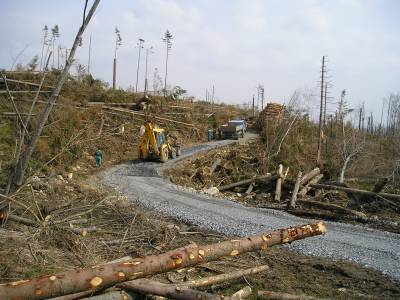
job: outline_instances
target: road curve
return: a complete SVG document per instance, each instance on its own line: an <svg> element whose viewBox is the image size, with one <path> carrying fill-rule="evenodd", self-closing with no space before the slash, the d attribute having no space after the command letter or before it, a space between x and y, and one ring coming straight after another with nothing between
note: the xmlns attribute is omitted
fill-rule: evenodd
<svg viewBox="0 0 400 300"><path fill-rule="evenodd" d="M245 207L238 203L224 199L203 194L196 193L173 184L166 178L160 176L161 169L170 166L172 162L164 164L153 162L134 162L115 166L101 173L100 178L102 183L113 188L127 196L129 200L136 202L147 208L189 223L202 228L211 230L228 235L246 236L256 234L264 231L312 222L313 220L298 217L279 211L264 209ZM293 243L289 247L297 250L304 254L329 257L353 261L378 270L397 280L400 280L400 235L371 229L366 227L334 222L325 222L328 230L326 236L315 237ZM187 157L199 152L204 151L231 143L231 141L219 141L184 149L182 157Z"/></svg>

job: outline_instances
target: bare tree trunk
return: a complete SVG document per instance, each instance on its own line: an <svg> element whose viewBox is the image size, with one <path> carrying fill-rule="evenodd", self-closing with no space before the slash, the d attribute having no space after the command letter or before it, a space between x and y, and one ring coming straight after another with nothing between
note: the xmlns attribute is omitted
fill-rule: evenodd
<svg viewBox="0 0 400 300"><path fill-rule="evenodd" d="M340 183L344 183L345 177L345 172L347 168L348 164L352 158L357 152L354 152L349 155L348 155L344 161L343 166L342 165L339 181Z"/></svg>
<svg viewBox="0 0 400 300"><path fill-rule="evenodd" d="M275 201L280 202L281 196L281 192L283 176L282 171L283 173L283 168L282 164L280 164L278 169L277 176L278 178L276 183L275 196Z"/></svg>
<svg viewBox="0 0 400 300"><path fill-rule="evenodd" d="M300 187L300 183L302 178L302 173L303 172L299 171L295 184L292 195L291 200L289 204L289 208L294 209L296 205L297 197L298 192Z"/></svg>
<svg viewBox="0 0 400 300"><path fill-rule="evenodd" d="M0 284L0 295L6 299L46 299L63 295L76 293L87 290L96 290L110 286L120 282L141 278L151 275L192 266L210 261L216 260L223 256L235 256L244 253L259 250L265 250L272 246L285 243L290 243L296 240L318 235L324 234L326 230L324 223L315 223L278 230L240 239L226 241L214 244L201 246L191 245L161 254L137 258L127 261L103 265L77 270L70 270L57 274L39 277L29 280L10 283Z"/></svg>
<svg viewBox="0 0 400 300"><path fill-rule="evenodd" d="M18 162L12 175L11 185L7 193L14 192L18 186L22 185L24 178L25 172L34 150L37 142L41 134L51 112L53 107L57 100L62 87L68 75L69 70L73 62L74 56L83 34L93 15L100 1L101 0L95 0L90 10L78 32L75 39L73 46L71 50L66 64L60 76L50 97L47 105L40 119L39 124L36 130L34 131L30 141L27 147L22 154Z"/></svg>

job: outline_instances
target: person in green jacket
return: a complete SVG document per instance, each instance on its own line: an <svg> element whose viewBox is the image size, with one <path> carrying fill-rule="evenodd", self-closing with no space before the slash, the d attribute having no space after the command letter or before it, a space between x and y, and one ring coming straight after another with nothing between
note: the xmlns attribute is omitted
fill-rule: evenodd
<svg viewBox="0 0 400 300"><path fill-rule="evenodd" d="M96 167L100 167L102 163L103 155L102 151L98 149L97 149L95 153L95 155Z"/></svg>

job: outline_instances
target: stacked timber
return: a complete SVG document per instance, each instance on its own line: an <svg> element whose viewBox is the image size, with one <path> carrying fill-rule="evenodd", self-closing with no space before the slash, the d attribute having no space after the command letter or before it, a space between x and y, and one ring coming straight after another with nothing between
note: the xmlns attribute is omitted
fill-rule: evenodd
<svg viewBox="0 0 400 300"><path fill-rule="evenodd" d="M259 115L258 122L259 127L262 127L262 124L269 120L276 120L283 119L288 113L286 108L284 105L277 103L272 103L272 102L267 104L265 108L261 111Z"/></svg>

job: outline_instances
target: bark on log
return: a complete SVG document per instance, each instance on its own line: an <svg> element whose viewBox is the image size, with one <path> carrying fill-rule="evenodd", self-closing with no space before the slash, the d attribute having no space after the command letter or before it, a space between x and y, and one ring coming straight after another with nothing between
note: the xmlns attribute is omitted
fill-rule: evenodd
<svg viewBox="0 0 400 300"><path fill-rule="evenodd" d="M317 300L321 298L310 297L312 296L300 295L294 295L286 293L282 293L269 291L262 290L264 291L258 291L258 294L257 292L258 297L262 299L277 300Z"/></svg>
<svg viewBox="0 0 400 300"><path fill-rule="evenodd" d="M351 194L356 194L374 197L384 198L386 200L391 199L389 200L393 200L397 202L399 201L400 203L400 195L396 194L380 193L376 193L369 191L352 188L343 187L324 184L310 184L311 187L317 189L336 190L345 192ZM398 203L393 203L395 202L390 201L391 204L396 204L394 205L398 206Z"/></svg>
<svg viewBox="0 0 400 300"><path fill-rule="evenodd" d="M301 180L300 184L303 185L304 185L310 181L311 179L320 174L320 169L318 168L316 168L314 169L308 173L304 175L302 179Z"/></svg>
<svg viewBox="0 0 400 300"><path fill-rule="evenodd" d="M250 275L257 274L261 272L269 270L269 268L267 265L265 265L255 267L243 270L240 270L223 274L208 277L177 284L182 287L196 288L208 286L232 280L243 277L244 276Z"/></svg>
<svg viewBox="0 0 400 300"><path fill-rule="evenodd" d="M367 217L364 213L350 209L334 204L317 201L311 200L298 200L298 202L303 204L329 210L330 211L335 211L341 213L353 215L358 217L365 218Z"/></svg>
<svg viewBox="0 0 400 300"><path fill-rule="evenodd" d="M298 194L299 196L303 197L311 190L312 186L312 184L316 184L317 183L323 178L323 174L319 174L310 180L308 184L302 188Z"/></svg>
<svg viewBox="0 0 400 300"><path fill-rule="evenodd" d="M283 176L282 171L283 173L283 166L284 165L280 164L278 170L276 185L275 194L275 200L276 202L280 202L281 196L281 192Z"/></svg>
<svg viewBox="0 0 400 300"><path fill-rule="evenodd" d="M267 180L269 181L275 179L276 177L269 174L270 175L265 175L256 177L249 179L243 180L233 183L225 185L218 187L219 192L229 190L235 187L236 187L249 184L256 181L263 181Z"/></svg>
<svg viewBox="0 0 400 300"><path fill-rule="evenodd" d="M234 256L247 252L259 250L265 250L269 247L279 244L288 243L297 240L313 236L324 234L326 230L324 223L316 223L278 230L241 239L227 241L215 244L200 246L192 245L171 251L158 255L154 255L123 262L103 265L82 269L70 270L62 273L35 278L31 280L23 280L4 284L0 284L0 294L5 299L13 299L28 298L33 300L42 299L75 293L82 291L108 287L119 282L141 278L151 275L192 266L210 261L216 260L223 256Z"/></svg>
<svg viewBox="0 0 400 300"><path fill-rule="evenodd" d="M289 203L289 208L294 209L296 205L298 191L299 191L301 181L302 177L302 173L300 170L299 172L294 186L292 195L291 200Z"/></svg>
<svg viewBox="0 0 400 300"><path fill-rule="evenodd" d="M156 295L172 299L183 300L191 300L195 299L202 300L216 300L229 299L229 298L191 289L186 287L181 287L174 285L170 284L166 284L153 281L146 279L142 279L121 283L116 286L126 290L131 291L145 295L149 294Z"/></svg>
<svg viewBox="0 0 400 300"><path fill-rule="evenodd" d="M245 193L247 195L249 195L252 191L254 187L254 183L251 183L248 187Z"/></svg>

